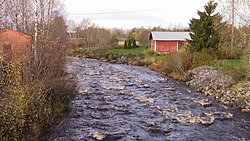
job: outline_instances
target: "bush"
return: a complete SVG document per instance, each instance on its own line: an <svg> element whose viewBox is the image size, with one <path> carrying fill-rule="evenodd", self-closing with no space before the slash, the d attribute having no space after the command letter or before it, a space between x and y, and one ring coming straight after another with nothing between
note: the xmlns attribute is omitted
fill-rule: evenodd
<svg viewBox="0 0 250 141"><path fill-rule="evenodd" d="M144 60L145 58L145 52L144 54L143 52L139 54L139 56L140 60Z"/></svg>
<svg viewBox="0 0 250 141"><path fill-rule="evenodd" d="M78 49L80 49L84 47L84 41L80 39L71 39L67 44L67 46L68 48L73 50Z"/></svg>
<svg viewBox="0 0 250 141"><path fill-rule="evenodd" d="M163 69L164 73L165 73L175 78L180 80L184 80L186 76L185 77L186 71L188 71L191 67L192 59L192 55L190 51L188 49L184 48L183 49L183 50L169 54L168 57L167 61L163 64Z"/></svg>
<svg viewBox="0 0 250 141"><path fill-rule="evenodd" d="M140 47L136 45L136 40L133 40L132 44L132 48L135 48Z"/></svg>
<svg viewBox="0 0 250 141"><path fill-rule="evenodd" d="M231 49L228 51L235 51L236 56L234 55L230 55L232 59L233 58L239 58L241 55L240 65L238 66L233 66L227 65L229 66L224 66L222 70L222 73L232 76L235 81L236 82L243 81L250 78L250 71L249 73L250 65L250 48L248 47L244 49L244 54L242 54L242 49ZM238 53L238 57L237 55ZM228 55L227 57L229 57Z"/></svg>
<svg viewBox="0 0 250 141"><path fill-rule="evenodd" d="M228 75L230 75L233 79L235 82L236 83L243 80L248 76L246 75L248 71L245 69L241 67L236 67L234 68L229 68L231 69L225 68L224 68L220 71L222 71L221 73Z"/></svg>
<svg viewBox="0 0 250 141"><path fill-rule="evenodd" d="M140 60L144 62L145 66L148 66L154 63L155 61L155 59L153 58L146 58L142 60Z"/></svg>
<svg viewBox="0 0 250 141"><path fill-rule="evenodd" d="M1 122L0 123L0 138L3 140L37 140L48 128L51 124L58 120L58 119L67 109L71 97L74 92L74 86L66 80L66 75L64 71L66 61L64 49L61 45L56 42L45 39L40 39L38 45L36 57L31 56L30 60L16 60L3 69L1 75L1 82L4 88L1 88L0 115Z"/></svg>
<svg viewBox="0 0 250 141"><path fill-rule="evenodd" d="M133 59L138 56L134 53L129 53L125 55L128 59L129 58Z"/></svg>
<svg viewBox="0 0 250 141"><path fill-rule="evenodd" d="M145 52L147 54L151 56L155 54L155 53L152 49L148 48L147 48Z"/></svg>
<svg viewBox="0 0 250 141"><path fill-rule="evenodd" d="M214 62L214 57L206 53L194 52L193 55L192 63L192 67L190 68L194 68L205 65L212 65Z"/></svg>
<svg viewBox="0 0 250 141"><path fill-rule="evenodd" d="M110 41L111 45L112 48L116 48L117 47L119 42L118 39L117 35L114 35L112 36Z"/></svg>
<svg viewBox="0 0 250 141"><path fill-rule="evenodd" d="M221 47L218 51L218 59L240 59L241 57L244 53L243 49L239 48L222 47Z"/></svg>
<svg viewBox="0 0 250 141"><path fill-rule="evenodd" d="M33 81L28 83L23 81L22 79L24 71L24 66L22 62L14 62L4 69L5 73L2 81L4 82L5 88L2 90L3 98L1 102L2 106L0 112L1 123L0 135L1 139L6 140L19 140L24 138L28 139L27 134L34 137L34 139L38 137L39 133L38 133L42 126L44 121L50 116L51 112L51 106L46 103L46 89L44 83L40 81Z"/></svg>
<svg viewBox="0 0 250 141"><path fill-rule="evenodd" d="M217 49L211 48L207 49L209 48L205 48L203 49L202 49L201 53L206 54L210 56L214 59L218 59L218 57L219 53Z"/></svg>
<svg viewBox="0 0 250 141"><path fill-rule="evenodd" d="M124 44L124 49L129 49L127 41L125 41Z"/></svg>
<svg viewBox="0 0 250 141"><path fill-rule="evenodd" d="M250 45L246 48L245 48L244 52L245 52L241 59L242 59L242 63L241 67L245 70L249 70L245 72L247 78L250 78L250 70L249 72L250 68Z"/></svg>
<svg viewBox="0 0 250 141"><path fill-rule="evenodd" d="M161 62L163 61L155 62L156 61L152 62L152 63L148 65L148 69L149 68L154 71L161 73L165 73L163 74L167 73L165 71L165 67L162 66L165 66L166 62Z"/></svg>

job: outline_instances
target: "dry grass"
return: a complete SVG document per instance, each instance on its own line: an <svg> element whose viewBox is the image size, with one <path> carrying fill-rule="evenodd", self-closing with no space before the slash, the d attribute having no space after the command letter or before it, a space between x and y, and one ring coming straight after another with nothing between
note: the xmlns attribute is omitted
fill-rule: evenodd
<svg viewBox="0 0 250 141"><path fill-rule="evenodd" d="M184 48L183 49L183 50L169 54L168 57L167 61L162 65L164 68L164 72L170 76L176 78L174 79L183 80L185 79L186 70L187 71L191 68L192 62L192 55L190 51L188 49Z"/></svg>

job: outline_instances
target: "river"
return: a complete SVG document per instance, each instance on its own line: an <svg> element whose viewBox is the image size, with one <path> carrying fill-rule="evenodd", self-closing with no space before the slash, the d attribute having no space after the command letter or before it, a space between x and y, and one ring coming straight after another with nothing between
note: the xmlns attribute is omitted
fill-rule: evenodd
<svg viewBox="0 0 250 141"><path fill-rule="evenodd" d="M174 80L168 77L150 70L144 67L116 64L111 64L91 59L84 59L68 57L67 69L68 73L75 74L77 79L77 88L78 92L72 101L70 107L70 115L61 123L57 127L51 138L52 141L93 141L97 140L112 141L198 141L202 140L207 141L250 141L250 113L244 113L237 109L227 107L205 96L192 88L188 87L185 83Z"/></svg>

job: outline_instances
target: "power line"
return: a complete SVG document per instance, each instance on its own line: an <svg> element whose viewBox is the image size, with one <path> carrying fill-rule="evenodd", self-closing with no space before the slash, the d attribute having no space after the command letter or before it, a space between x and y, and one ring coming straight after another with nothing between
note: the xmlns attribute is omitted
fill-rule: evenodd
<svg viewBox="0 0 250 141"><path fill-rule="evenodd" d="M146 12L155 11L162 10L164 9L148 9L146 10L140 10L126 11L120 11L106 12L94 12L90 13L92 12L88 13L71 13L68 15L99 15L114 14L118 14L131 13Z"/></svg>

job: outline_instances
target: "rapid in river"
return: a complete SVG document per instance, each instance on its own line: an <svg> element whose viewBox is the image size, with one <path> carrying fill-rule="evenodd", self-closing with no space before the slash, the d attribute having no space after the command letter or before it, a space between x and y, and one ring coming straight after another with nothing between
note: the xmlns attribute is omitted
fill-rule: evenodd
<svg viewBox="0 0 250 141"><path fill-rule="evenodd" d="M207 97L186 85L182 82L177 81L144 67L116 64L111 64L91 59L84 59L68 57L67 72L76 75L77 87L78 92L71 103L69 116L61 123L57 127L51 138L52 141L93 141L97 140L112 141L198 141L202 140L207 141L250 141L250 113L244 113L237 109L227 107Z"/></svg>

